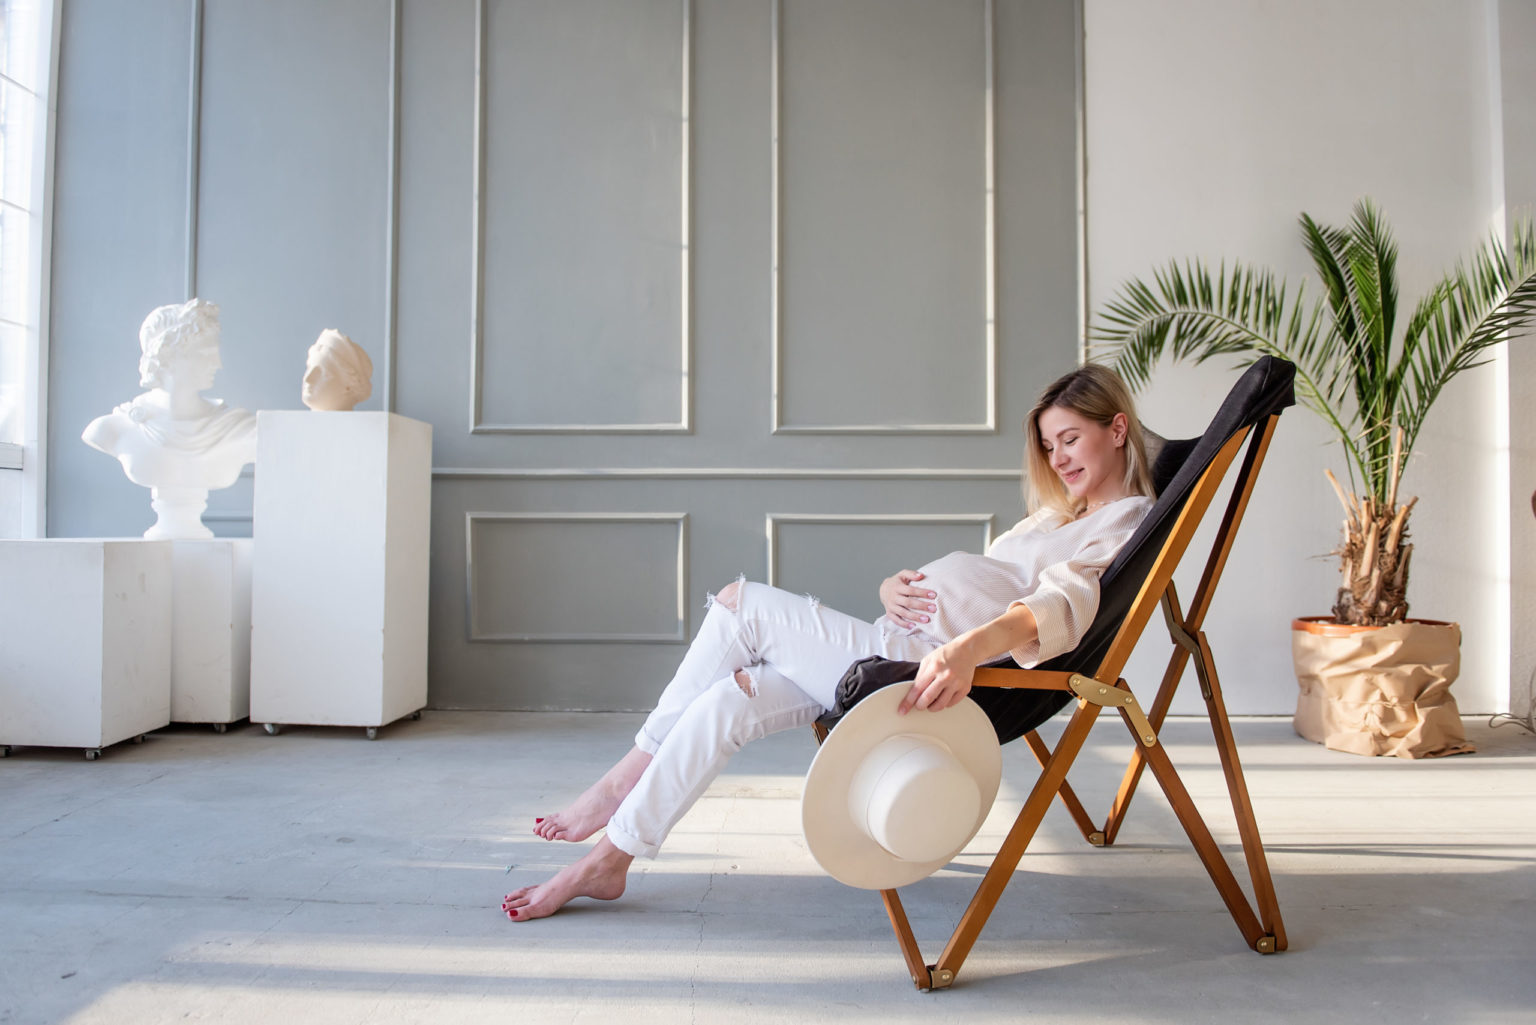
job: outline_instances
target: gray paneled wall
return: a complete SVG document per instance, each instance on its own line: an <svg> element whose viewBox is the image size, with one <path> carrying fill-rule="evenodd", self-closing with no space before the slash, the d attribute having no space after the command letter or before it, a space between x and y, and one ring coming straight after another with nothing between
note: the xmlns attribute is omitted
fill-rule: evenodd
<svg viewBox="0 0 1536 1025"><path fill-rule="evenodd" d="M435 425L430 699L437 707L646 708L679 659L709 592L743 572L872 618L879 578L958 547L977 548L1019 516L1019 423L1039 386L1074 363L1077 316L1077 14L1069 0L149 0L69 0L64 15L54 253L51 534L137 534L149 521L147 495L75 438L88 419L136 393L136 324L150 308L195 290L224 306L224 370L213 393L248 408L296 408L305 347L324 326L348 331L376 360L374 400ZM248 531L250 481L213 497L219 527Z"/></svg>

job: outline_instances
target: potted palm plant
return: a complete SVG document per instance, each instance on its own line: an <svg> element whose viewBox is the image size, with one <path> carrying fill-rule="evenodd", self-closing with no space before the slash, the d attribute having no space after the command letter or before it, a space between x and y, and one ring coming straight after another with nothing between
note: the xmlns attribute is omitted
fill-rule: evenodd
<svg viewBox="0 0 1536 1025"><path fill-rule="evenodd" d="M1235 354L1241 364L1271 354L1295 363L1297 398L1334 429L1343 451L1348 487L1325 469L1345 513L1340 559L1341 581L1330 616L1297 618L1291 631L1300 693L1295 723L1301 735L1341 750L1412 757L1469 751L1449 688L1458 671L1460 630L1456 624L1409 619L1407 594L1412 553L1409 521L1416 499L1399 495L1401 479L1430 410L1451 378L1488 360L1492 345L1529 330L1536 318L1536 233L1528 217L1515 226L1507 247L1496 234L1430 288L1404 323L1399 320L1395 243L1381 214L1369 200L1360 200L1347 227L1330 227L1300 215L1301 236L1322 284L1316 299L1264 269L1224 263L1214 271L1197 260L1168 263L1147 281L1132 279L1102 310L1090 334L1090 357L1111 362L1133 386L1143 385L1163 356L1198 361Z"/></svg>

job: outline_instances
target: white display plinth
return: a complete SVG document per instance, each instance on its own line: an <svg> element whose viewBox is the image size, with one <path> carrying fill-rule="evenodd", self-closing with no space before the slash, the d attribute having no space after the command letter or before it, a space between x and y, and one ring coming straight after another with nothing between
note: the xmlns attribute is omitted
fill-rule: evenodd
<svg viewBox="0 0 1536 1025"><path fill-rule="evenodd" d="M217 728L248 717L250 706L250 666L252 539L173 540L174 588L170 718L175 723L213 723Z"/></svg>
<svg viewBox="0 0 1536 1025"><path fill-rule="evenodd" d="M283 724L361 726L372 729L422 709L426 703L428 568L431 473L431 425L383 412L260 412L254 510L255 553L252 600L251 719L274 729Z"/></svg>
<svg viewBox="0 0 1536 1025"><path fill-rule="evenodd" d="M145 540L51 539L0 541L0 745L79 747L92 759L106 746L167 725L170 720L170 681L172 638L172 544Z"/></svg>

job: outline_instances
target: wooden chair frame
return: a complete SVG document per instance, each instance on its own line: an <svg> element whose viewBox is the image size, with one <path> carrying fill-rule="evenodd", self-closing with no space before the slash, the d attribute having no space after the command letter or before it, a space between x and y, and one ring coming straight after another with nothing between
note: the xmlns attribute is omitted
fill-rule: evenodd
<svg viewBox="0 0 1536 1025"><path fill-rule="evenodd" d="M1144 769L1150 767L1250 949L1266 954L1286 950L1286 936L1209 645L1201 629L1279 416L1275 413L1257 427L1238 430L1220 450L1194 486L1109 649L1094 673L993 668L977 669L975 686L1062 690L1078 695L1078 706L1053 750L1033 731L1026 738L1043 770L937 962L925 963L896 890L880 891L914 984L922 991L950 987L1050 806L1059 797L1091 845L1104 846L1114 843ZM1251 905L1157 737L1186 664L1193 657L1227 783L1258 909ZM1136 744L1106 821L1098 829L1067 782L1067 773L1104 707L1118 709ZM1235 457L1251 433L1243 466L1188 613L1182 611L1171 577ZM1145 713L1120 673L1159 603L1175 647L1150 711Z"/></svg>

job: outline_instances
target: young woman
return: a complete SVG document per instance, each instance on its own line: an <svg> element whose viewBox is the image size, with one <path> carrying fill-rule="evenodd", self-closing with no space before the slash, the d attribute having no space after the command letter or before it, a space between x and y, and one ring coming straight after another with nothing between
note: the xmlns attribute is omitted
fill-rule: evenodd
<svg viewBox="0 0 1536 1025"><path fill-rule="evenodd" d="M945 709L967 696L976 667L1008 653L1026 668L1075 647L1098 609L1098 579L1152 505L1152 490L1143 441L1128 389L1108 368L1090 365L1063 376L1048 387L1027 417L1028 517L991 543L986 555L954 552L915 570L902 570L880 584L879 594L886 613L872 625L821 606L817 601L768 586L737 581L715 595L698 634L635 740L635 747L568 807L535 823L534 833L547 840L582 841L604 828L606 834L583 857L545 882L506 895L502 908L514 922L546 917L577 896L616 900L624 891L628 867L636 856L654 857L669 831L746 741L782 730L807 726L832 705L836 684L854 660L873 655L921 663L898 712Z"/></svg>

